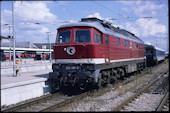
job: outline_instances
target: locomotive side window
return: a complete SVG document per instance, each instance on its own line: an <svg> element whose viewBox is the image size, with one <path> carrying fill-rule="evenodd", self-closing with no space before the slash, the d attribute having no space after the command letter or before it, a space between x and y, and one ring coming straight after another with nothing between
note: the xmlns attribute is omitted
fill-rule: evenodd
<svg viewBox="0 0 170 113"><path fill-rule="evenodd" d="M75 42L89 42L90 40L90 31L88 30L77 30L76 33L75 38Z"/></svg>
<svg viewBox="0 0 170 113"><path fill-rule="evenodd" d="M102 43L101 36L100 34L94 34L94 42L97 43L101 44Z"/></svg>
<svg viewBox="0 0 170 113"><path fill-rule="evenodd" d="M124 46L126 46L126 40L124 40Z"/></svg>
<svg viewBox="0 0 170 113"><path fill-rule="evenodd" d="M59 32L59 33L57 41L58 45L60 43L68 43L70 40L70 31L61 31L63 32Z"/></svg>
<svg viewBox="0 0 170 113"><path fill-rule="evenodd" d="M117 45L120 45L120 40L121 39L117 38Z"/></svg>
<svg viewBox="0 0 170 113"><path fill-rule="evenodd" d="M108 37L106 35L105 40L105 44L108 44Z"/></svg>
<svg viewBox="0 0 170 113"><path fill-rule="evenodd" d="M134 43L134 48L136 48L136 43Z"/></svg>
<svg viewBox="0 0 170 113"><path fill-rule="evenodd" d="M129 41L127 41L127 47L129 47Z"/></svg>

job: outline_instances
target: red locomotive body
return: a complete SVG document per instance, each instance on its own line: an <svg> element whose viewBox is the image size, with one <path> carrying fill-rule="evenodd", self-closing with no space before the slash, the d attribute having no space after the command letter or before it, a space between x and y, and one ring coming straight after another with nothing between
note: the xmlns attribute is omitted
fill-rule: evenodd
<svg viewBox="0 0 170 113"><path fill-rule="evenodd" d="M77 83L80 89L84 89L88 83L96 83L100 86L115 80L120 76L124 76L124 73L128 73L142 69L145 67L145 53L144 44L142 40L141 40L133 34L125 30L117 28L112 26L111 23L105 22L96 18L84 18L81 22L68 24L62 26L58 28L58 32L55 45L53 46L54 50L54 56L55 62L52 67L54 71L50 75L50 79L54 85L52 87L62 86L66 86L70 84L74 86Z"/></svg>

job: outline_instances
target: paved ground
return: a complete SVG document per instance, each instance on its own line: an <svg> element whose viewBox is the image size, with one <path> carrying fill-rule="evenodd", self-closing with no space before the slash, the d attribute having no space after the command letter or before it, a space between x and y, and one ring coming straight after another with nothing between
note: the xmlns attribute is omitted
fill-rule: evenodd
<svg viewBox="0 0 170 113"><path fill-rule="evenodd" d="M48 78L49 76L49 72L52 72L52 69L46 69L48 70L44 70L29 72L24 72L20 73L20 75L16 77L13 77L11 73L11 75L1 75L1 85L4 85L13 83L22 82L30 80L39 79L44 78Z"/></svg>
<svg viewBox="0 0 170 113"><path fill-rule="evenodd" d="M31 71L25 72L19 72L19 75L16 77L15 77L11 74L2 74L1 72L1 85L3 85L15 83L27 81L32 80L44 78L48 78L49 76L49 72L52 72L52 69L45 69L41 70L42 65L51 65L53 64L48 61L43 61L43 60L41 61L29 61L26 63L16 65L16 67L26 67L24 68L28 67L28 68L33 66L37 66L34 68L37 68L37 70L34 70L30 72ZM8 68L9 68L9 71L13 71L10 69L14 67L13 66L11 63L7 62L2 62L5 64L1 65L1 69ZM38 71L38 66L40 66L40 68Z"/></svg>

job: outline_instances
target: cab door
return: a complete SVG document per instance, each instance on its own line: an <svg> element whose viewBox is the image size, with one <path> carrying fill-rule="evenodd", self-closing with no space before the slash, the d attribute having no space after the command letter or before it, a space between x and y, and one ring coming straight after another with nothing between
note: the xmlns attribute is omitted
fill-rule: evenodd
<svg viewBox="0 0 170 113"><path fill-rule="evenodd" d="M134 42L132 42L131 41L130 46L132 53L131 51L132 55L131 53L131 58L135 58L135 53Z"/></svg>
<svg viewBox="0 0 170 113"><path fill-rule="evenodd" d="M109 36L107 35L105 35L105 42L104 40L105 48L105 62L108 63L110 62L109 53L109 48L110 50L109 45Z"/></svg>

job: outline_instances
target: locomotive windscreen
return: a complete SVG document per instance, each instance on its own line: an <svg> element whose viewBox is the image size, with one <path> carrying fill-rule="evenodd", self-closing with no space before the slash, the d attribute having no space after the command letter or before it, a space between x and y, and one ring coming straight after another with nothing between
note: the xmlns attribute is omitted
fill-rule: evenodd
<svg viewBox="0 0 170 113"><path fill-rule="evenodd" d="M75 42L89 42L90 40L90 31L88 30L78 30L76 31Z"/></svg>
<svg viewBox="0 0 170 113"><path fill-rule="evenodd" d="M57 43L59 44L60 43L68 43L70 40L70 31L62 31L61 33L60 31L57 39Z"/></svg>

